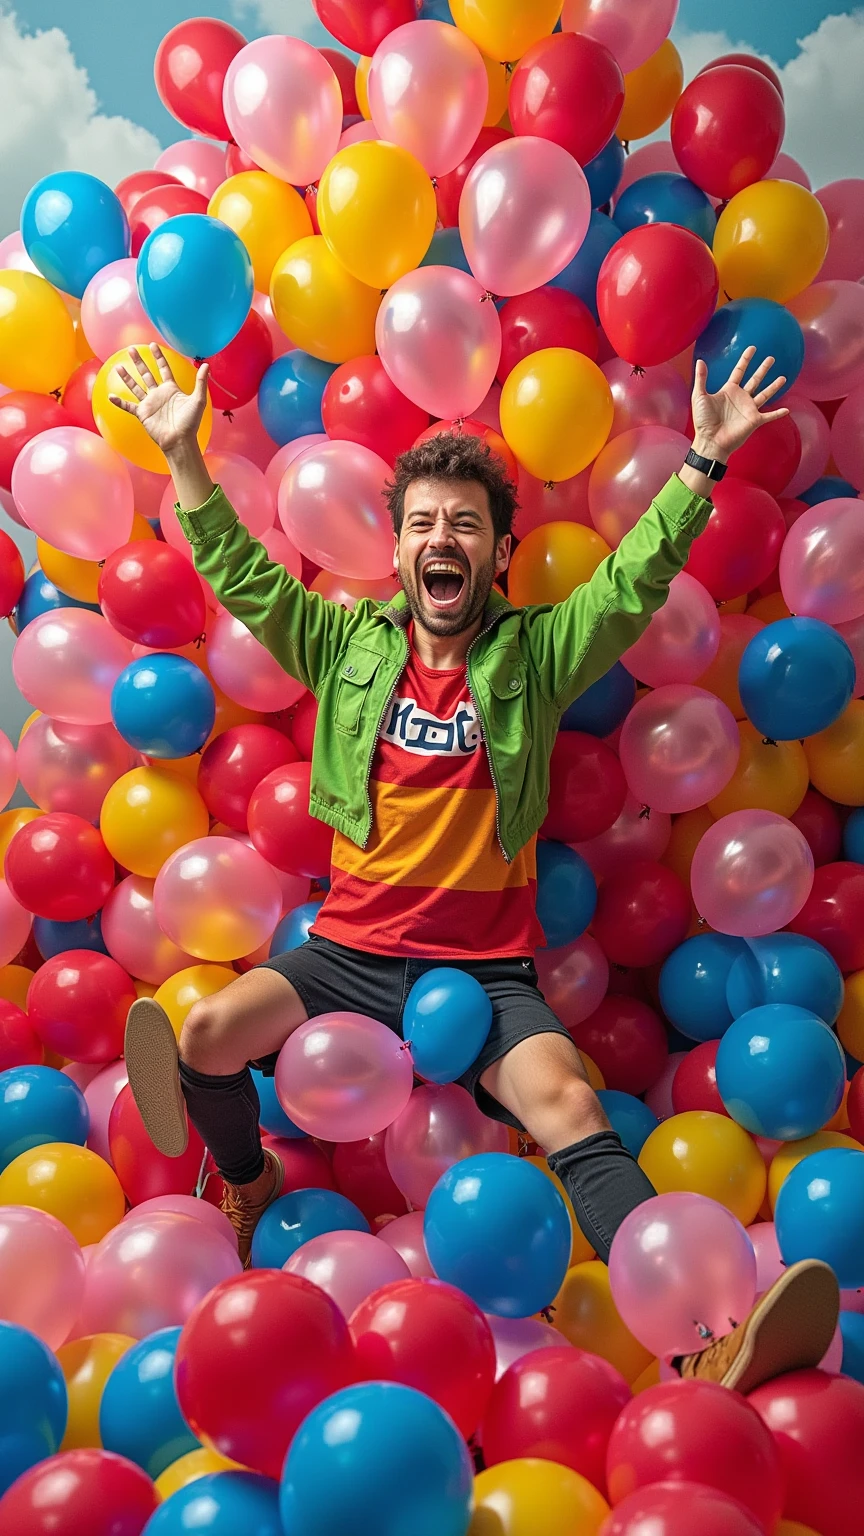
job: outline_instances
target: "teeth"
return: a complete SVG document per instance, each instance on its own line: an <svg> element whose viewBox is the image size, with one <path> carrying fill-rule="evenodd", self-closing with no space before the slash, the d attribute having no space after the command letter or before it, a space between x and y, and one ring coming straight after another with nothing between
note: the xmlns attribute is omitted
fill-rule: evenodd
<svg viewBox="0 0 864 1536"><path fill-rule="evenodd" d="M426 573L436 574L450 574L460 576L464 574L461 568L455 564L450 564L443 562L437 562L433 563L429 563L424 569Z"/></svg>

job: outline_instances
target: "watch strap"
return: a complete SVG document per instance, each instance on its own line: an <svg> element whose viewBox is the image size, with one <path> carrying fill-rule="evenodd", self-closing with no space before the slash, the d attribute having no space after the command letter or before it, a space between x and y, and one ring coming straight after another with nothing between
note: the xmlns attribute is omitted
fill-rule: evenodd
<svg viewBox="0 0 864 1536"><path fill-rule="evenodd" d="M692 448L687 454L684 463L700 472L713 481L720 481L726 473L728 466L724 463L700 455Z"/></svg>

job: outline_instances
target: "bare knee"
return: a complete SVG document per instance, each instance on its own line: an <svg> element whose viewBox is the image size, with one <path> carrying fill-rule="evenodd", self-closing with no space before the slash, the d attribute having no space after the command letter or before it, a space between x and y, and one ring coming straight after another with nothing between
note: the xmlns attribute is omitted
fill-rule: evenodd
<svg viewBox="0 0 864 1536"><path fill-rule="evenodd" d="M586 1137L609 1128L609 1122L601 1104L589 1083L574 1070L549 1076L535 1083L530 1103L525 1104L524 1122L528 1131L547 1152L556 1151Z"/></svg>
<svg viewBox="0 0 864 1536"><path fill-rule="evenodd" d="M236 1009L230 997L230 986L225 991L200 999L192 1007L182 1027L179 1044L180 1055L184 1063L197 1070L219 1074L242 1070L247 1059L234 1061L238 1054L237 1042L232 1042L232 1024L236 1019Z"/></svg>

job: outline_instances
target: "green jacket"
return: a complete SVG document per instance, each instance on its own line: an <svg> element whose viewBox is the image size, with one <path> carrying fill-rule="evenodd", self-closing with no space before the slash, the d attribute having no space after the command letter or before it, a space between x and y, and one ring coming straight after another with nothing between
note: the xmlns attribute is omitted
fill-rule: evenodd
<svg viewBox="0 0 864 1536"><path fill-rule="evenodd" d="M664 487L641 520L587 582L558 604L517 608L493 591L480 630L467 655L468 684L478 711L496 792L498 834L508 861L539 829L546 815L550 757L562 712L635 642L666 598L669 583L684 565L693 539L706 527L711 504L688 490L676 476ZM362 847L368 842L373 818L368 786L379 728L407 661L409 612L402 592L384 606L364 598L352 612L305 589L246 531L219 486L200 509L177 512L197 565L226 609L243 622L289 674L315 693L319 707L312 766L310 811Z"/></svg>

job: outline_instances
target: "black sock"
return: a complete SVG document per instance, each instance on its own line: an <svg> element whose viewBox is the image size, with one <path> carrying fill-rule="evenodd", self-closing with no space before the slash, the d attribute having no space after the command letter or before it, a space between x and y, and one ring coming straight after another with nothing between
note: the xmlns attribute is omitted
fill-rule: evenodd
<svg viewBox="0 0 864 1536"><path fill-rule="evenodd" d="M245 1184L251 1182L263 1172L265 1164L259 1126L260 1101L248 1066L238 1072L225 1075L204 1074L180 1060L179 1074L190 1120L212 1155L220 1175L229 1184Z"/></svg>
<svg viewBox="0 0 864 1536"><path fill-rule="evenodd" d="M600 1259L607 1263L612 1241L619 1226L631 1211L655 1195L656 1191L629 1151L624 1147L618 1134L610 1129L593 1134L548 1156L548 1164L561 1180L571 1200L580 1228Z"/></svg>

